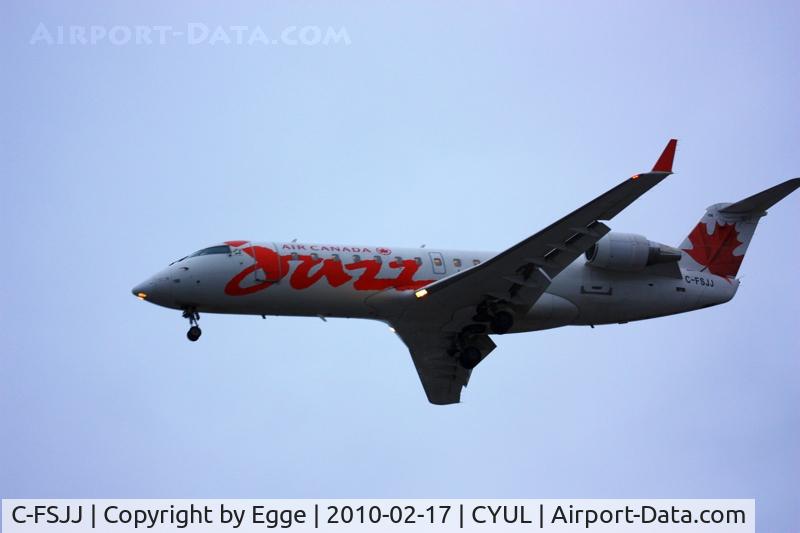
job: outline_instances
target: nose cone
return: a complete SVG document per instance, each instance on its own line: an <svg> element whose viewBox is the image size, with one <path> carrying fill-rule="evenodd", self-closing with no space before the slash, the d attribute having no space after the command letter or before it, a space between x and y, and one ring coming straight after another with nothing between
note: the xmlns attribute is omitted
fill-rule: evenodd
<svg viewBox="0 0 800 533"><path fill-rule="evenodd" d="M176 296L169 270L165 270L154 275L131 289L132 294L136 297L154 304L166 307L177 308Z"/></svg>
<svg viewBox="0 0 800 533"><path fill-rule="evenodd" d="M149 297L153 296L153 290L155 285L153 281L149 280L136 285L131 291L133 295L142 300L144 300Z"/></svg>

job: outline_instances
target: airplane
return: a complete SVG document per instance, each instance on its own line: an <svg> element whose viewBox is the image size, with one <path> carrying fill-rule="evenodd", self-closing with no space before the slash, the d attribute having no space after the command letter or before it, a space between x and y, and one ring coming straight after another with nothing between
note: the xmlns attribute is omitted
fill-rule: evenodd
<svg viewBox="0 0 800 533"><path fill-rule="evenodd" d="M737 274L758 222L770 208L800 186L800 178L791 179L737 202L713 204L677 249L632 233L615 233L605 223L671 174L678 140L671 138L651 171L636 174L554 223L500 253L441 249L233 240L207 247L171 263L168 267L132 289L136 297L164 307L180 310L189 322L188 340L198 341L200 313L359 318L385 321L407 346L429 402L440 405L458 403L474 369L496 346L491 336L536 331L570 325L591 326L642 320L706 308L731 301L739 286Z"/></svg>

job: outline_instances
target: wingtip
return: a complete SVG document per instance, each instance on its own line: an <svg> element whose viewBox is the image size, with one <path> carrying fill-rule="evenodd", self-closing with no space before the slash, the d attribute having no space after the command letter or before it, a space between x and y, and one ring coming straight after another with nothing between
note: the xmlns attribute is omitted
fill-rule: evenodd
<svg viewBox="0 0 800 533"><path fill-rule="evenodd" d="M789 184L793 187L792 191L800 187L800 177L796 177L788 180L784 183Z"/></svg>
<svg viewBox="0 0 800 533"><path fill-rule="evenodd" d="M652 169L653 172L672 172L672 167L678 140L676 139L670 139L662 153Z"/></svg>

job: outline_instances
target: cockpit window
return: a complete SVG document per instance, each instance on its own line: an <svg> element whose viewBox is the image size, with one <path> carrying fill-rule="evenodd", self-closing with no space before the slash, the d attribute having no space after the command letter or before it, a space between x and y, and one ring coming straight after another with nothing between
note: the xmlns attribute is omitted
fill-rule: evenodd
<svg viewBox="0 0 800 533"><path fill-rule="evenodd" d="M220 245L202 249L192 254L187 257L193 257L205 255L220 254L230 254L230 247L227 245Z"/></svg>

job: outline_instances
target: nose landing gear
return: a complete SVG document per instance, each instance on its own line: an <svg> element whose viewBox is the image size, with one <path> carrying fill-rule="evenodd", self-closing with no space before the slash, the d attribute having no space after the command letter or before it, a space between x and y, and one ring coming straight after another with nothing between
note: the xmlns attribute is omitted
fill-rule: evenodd
<svg viewBox="0 0 800 533"><path fill-rule="evenodd" d="M202 331L198 326L191 326L189 330L187 332L187 338L191 341L196 341L200 338Z"/></svg>
<svg viewBox="0 0 800 533"><path fill-rule="evenodd" d="M188 339L193 342L198 340L202 333L202 331L197 324L200 317L198 312L193 309L185 309L183 312L183 318L188 319L190 323L190 327L186 335Z"/></svg>

